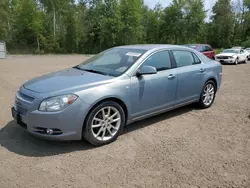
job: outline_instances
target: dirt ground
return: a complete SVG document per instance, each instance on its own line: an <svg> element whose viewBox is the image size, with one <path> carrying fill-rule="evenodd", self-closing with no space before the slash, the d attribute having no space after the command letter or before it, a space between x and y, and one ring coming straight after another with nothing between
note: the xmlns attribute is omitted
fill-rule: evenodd
<svg viewBox="0 0 250 188"><path fill-rule="evenodd" d="M31 136L18 127L11 117L10 109L13 103L15 92L22 83L36 76L73 66L81 62L85 57L80 55L64 56L10 56L5 60L0 60L0 167L0 188L40 188L57 187L64 188L68 187L89 188L101 187L106 188L160 187L187 188L219 187L224 188L250 188L250 63L233 66L223 65L223 81L221 89L217 95L215 103L209 110L199 110L192 105L145 120L127 126L117 141L109 145L98 148L93 147L85 141L73 142L58 142L42 140Z"/></svg>

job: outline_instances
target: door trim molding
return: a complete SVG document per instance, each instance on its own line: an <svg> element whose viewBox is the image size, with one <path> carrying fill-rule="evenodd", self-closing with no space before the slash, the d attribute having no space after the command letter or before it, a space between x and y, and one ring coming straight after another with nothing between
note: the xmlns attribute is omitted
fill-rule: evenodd
<svg viewBox="0 0 250 188"><path fill-rule="evenodd" d="M174 106L172 107L165 108L157 111L146 114L138 117L134 118L131 120L127 122L127 125L137 121L141 120L157 115L173 110L187 105L190 104L197 102L198 102L199 99L194 99Z"/></svg>

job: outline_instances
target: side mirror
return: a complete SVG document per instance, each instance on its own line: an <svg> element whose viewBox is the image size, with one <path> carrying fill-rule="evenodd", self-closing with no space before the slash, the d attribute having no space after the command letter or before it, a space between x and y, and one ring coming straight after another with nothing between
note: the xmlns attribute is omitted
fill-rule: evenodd
<svg viewBox="0 0 250 188"><path fill-rule="evenodd" d="M152 66L144 66L140 67L140 68L137 72L136 74L138 77L143 75L156 74L157 72L156 68Z"/></svg>

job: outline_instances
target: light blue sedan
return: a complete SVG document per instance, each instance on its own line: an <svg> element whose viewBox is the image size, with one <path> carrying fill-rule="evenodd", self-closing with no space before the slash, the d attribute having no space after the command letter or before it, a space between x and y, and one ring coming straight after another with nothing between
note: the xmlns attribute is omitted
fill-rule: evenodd
<svg viewBox="0 0 250 188"><path fill-rule="evenodd" d="M124 126L136 121L193 103L198 103L201 108L209 108L213 103L217 92L221 85L222 69L221 64L208 58L195 50L186 47L173 45L133 45L112 48L100 53L99 54L72 68L49 74L31 80L22 85L16 95L15 103L12 109L12 115L19 125L20 125L30 133L47 139L68 140L80 140L84 138L96 146L107 144L117 139Z"/></svg>

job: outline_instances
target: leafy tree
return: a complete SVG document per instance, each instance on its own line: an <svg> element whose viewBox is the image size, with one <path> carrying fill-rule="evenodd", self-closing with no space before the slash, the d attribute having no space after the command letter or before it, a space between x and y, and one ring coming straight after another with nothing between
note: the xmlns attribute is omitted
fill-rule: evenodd
<svg viewBox="0 0 250 188"><path fill-rule="evenodd" d="M144 34L143 32L144 38L144 42L147 43L159 43L161 42L160 37L160 28L161 18L163 10L161 4L157 4L153 10L150 9L146 6L142 7L143 11L142 16L143 14L142 23L142 24L144 28Z"/></svg>
<svg viewBox="0 0 250 188"><path fill-rule="evenodd" d="M160 36L161 40L163 43L180 44L183 40L184 36L183 35L184 28L183 27L183 22L184 22L182 9L183 7L183 1L175 0L174 0L172 4L168 7L165 8L163 12L161 26L160 25L161 31Z"/></svg>
<svg viewBox="0 0 250 188"><path fill-rule="evenodd" d="M195 43L202 40L202 36L204 32L204 21L206 17L206 13L203 8L204 7L203 2L202 0L194 0L192 1L186 1L184 5L184 18L186 26L186 31L185 42L190 43Z"/></svg>
<svg viewBox="0 0 250 188"><path fill-rule="evenodd" d="M20 53L26 51L30 53L36 52L41 53L97 53L108 48L119 45L142 43L168 43L172 44L195 43L208 43L215 47L229 47L233 45L248 45L250 40L250 0L237 1L223 0L218 0L213 8L211 19L206 19L206 12L203 0L173 0L169 6L163 8L159 3L152 9L143 3L143 0L0 0L0 40L6 41L8 51L13 52L16 50Z"/></svg>
<svg viewBox="0 0 250 188"><path fill-rule="evenodd" d="M120 35L121 37L121 44L132 44L139 43L142 41L143 35L143 26L141 25L142 15L142 9L143 1L141 0L121 0L120 3L121 14L122 28Z"/></svg>
<svg viewBox="0 0 250 188"><path fill-rule="evenodd" d="M233 12L230 0L218 0L213 8L213 13L214 15L212 16L213 28L213 42L214 46L219 47L230 47L232 44L232 40L234 25L235 16L233 13Z"/></svg>
<svg viewBox="0 0 250 188"><path fill-rule="evenodd" d="M9 22L8 15L9 17L8 6L8 1L6 0L1 0L0 3L0 24L1 22L0 27L0 40L3 40L7 38L8 36L8 26Z"/></svg>

